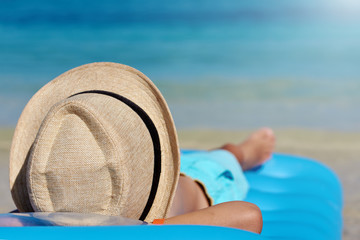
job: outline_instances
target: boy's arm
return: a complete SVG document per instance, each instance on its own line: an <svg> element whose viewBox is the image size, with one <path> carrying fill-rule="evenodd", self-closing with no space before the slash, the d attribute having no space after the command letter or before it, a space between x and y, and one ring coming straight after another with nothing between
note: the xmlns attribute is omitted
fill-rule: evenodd
<svg viewBox="0 0 360 240"><path fill-rule="evenodd" d="M262 217L261 212L257 206L253 204L246 202L236 201L231 202L227 202L219 204L199 210L169 218L165 219L164 224L175 225L180 225L184 224L189 225L209 225L229 227L237 228L257 233L261 233L262 227Z"/></svg>

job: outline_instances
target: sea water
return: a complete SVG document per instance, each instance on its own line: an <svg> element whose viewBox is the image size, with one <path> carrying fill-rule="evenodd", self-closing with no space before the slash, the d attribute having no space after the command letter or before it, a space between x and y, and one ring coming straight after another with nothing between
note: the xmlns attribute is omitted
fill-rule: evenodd
<svg viewBox="0 0 360 240"><path fill-rule="evenodd" d="M108 61L123 63L139 69L154 81L164 95L168 102L178 128L220 128L233 129L254 128L265 125L272 127L297 127L345 130L360 130L360 112L358 108L360 96L360 4L354 0L270 0L266 1L254 0L185 0L179 1L157 0L131 0L126 1L104 0L51 1L45 0L0 0L0 126L14 126L25 104L39 88L58 75L74 67L91 62Z"/></svg>

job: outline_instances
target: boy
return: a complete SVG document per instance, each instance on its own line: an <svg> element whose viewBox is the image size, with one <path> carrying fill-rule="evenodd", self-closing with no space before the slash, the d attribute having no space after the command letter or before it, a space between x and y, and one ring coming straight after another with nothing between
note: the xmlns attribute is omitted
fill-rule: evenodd
<svg viewBox="0 0 360 240"><path fill-rule="evenodd" d="M168 107L160 92L150 80L140 72L128 66L112 63L94 63L78 67L63 74L47 84L34 95L25 108L18 122L14 135L10 153L10 185L13 199L20 212L65 212L94 213L113 216L121 216L155 223L160 221L166 224L201 224L234 227L260 233L262 226L261 212L255 205L239 201L243 199L247 190L247 183L242 172L259 165L269 158L274 148L275 140L272 130L267 128L258 130L241 144L227 144L217 150L183 155L180 169L180 158L175 127ZM180 170L186 174L180 177Z"/></svg>

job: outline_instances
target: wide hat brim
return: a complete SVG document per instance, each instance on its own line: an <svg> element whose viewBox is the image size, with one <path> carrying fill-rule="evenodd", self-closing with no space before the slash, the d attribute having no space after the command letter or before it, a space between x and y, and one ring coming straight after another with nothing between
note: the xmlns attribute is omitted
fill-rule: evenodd
<svg viewBox="0 0 360 240"><path fill-rule="evenodd" d="M26 180L28 155L35 140L42 123L47 114L53 105L61 101L81 92L92 91L101 91L114 93L132 101L144 111L145 111L155 125L159 135L161 154L161 171L158 181L157 191L145 220L150 221L156 218L164 218L169 210L173 199L176 188L179 175L180 156L176 131L175 126L168 107L163 97L160 92L152 82L143 74L137 70L125 65L114 63L91 63L73 69L61 75L50 82L40 89L31 99L26 106L21 115L17 124L13 138L10 154L10 186L13 199L17 208L21 211L31 211L32 207L28 197L29 193Z"/></svg>

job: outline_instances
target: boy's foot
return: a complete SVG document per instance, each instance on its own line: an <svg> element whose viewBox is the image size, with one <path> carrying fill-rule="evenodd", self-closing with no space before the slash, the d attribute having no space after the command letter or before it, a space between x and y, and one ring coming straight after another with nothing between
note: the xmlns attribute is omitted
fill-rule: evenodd
<svg viewBox="0 0 360 240"><path fill-rule="evenodd" d="M256 166L260 165L270 158L275 146L275 136L273 130L269 128L261 128L250 135L245 141L238 144L227 144L222 147L222 149L227 150L234 154L244 171L252 168Z"/></svg>

